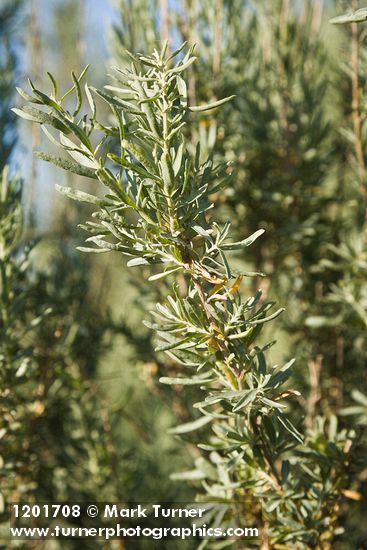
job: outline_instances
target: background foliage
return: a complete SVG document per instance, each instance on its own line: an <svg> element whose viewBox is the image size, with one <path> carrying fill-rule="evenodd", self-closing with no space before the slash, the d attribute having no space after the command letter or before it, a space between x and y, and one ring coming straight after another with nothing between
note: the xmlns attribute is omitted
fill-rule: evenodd
<svg viewBox="0 0 367 550"><path fill-rule="evenodd" d="M289 401L288 411L297 418L303 417L313 452L331 459L334 441L343 449L343 429L356 431L352 465L339 491L338 528L322 548L365 548L366 531L362 519L366 509L365 431L366 419L366 259L365 26L331 27L328 18L360 6L339 2L239 2L185 0L181 2L123 1L114 6L113 27L108 39L113 62L123 68L129 62L124 48L148 53L169 38L171 50L184 40L197 44L198 62L189 67L187 78L189 104L199 104L234 94L236 99L216 110L191 115L184 131L189 153L195 155L197 141L201 141L200 163L211 153L217 162L230 161L235 175L226 189L214 193L216 221L230 220L237 239L264 228L267 232L250 247L232 257L234 269L267 273L267 277L244 280L240 292L247 297L261 287L264 297L287 307L285 313L275 322L278 345L268 351L269 363L283 363L296 356L292 386L301 391L301 398ZM187 445L167 433L168 428L196 417L191 408L199 393L159 385L158 377L176 374L173 361L155 353L151 332L140 324L149 310L168 293L165 279L147 287L146 280L152 272L144 267L132 277L115 256L82 257L73 249L83 238L72 227L87 216L75 204L54 198L48 180L89 192L96 186L79 182L77 176L66 176L25 159L26 228L21 239L20 184L12 175L2 177L2 229L5 241L14 233L17 239L3 257L12 285L3 296L2 309L15 323L8 322L0 340L9 357L3 369L5 429L9 429L4 455L5 499L20 488L36 497L82 499L99 495L102 487L107 497L135 499L182 499L193 495L193 487L169 480L169 473L191 467L198 454L187 436ZM31 7L6 2L2 14L1 84L4 88L0 110L2 134L1 163L19 164L19 146L10 158L15 138L14 119L10 112L17 63L24 53L11 23L28 22L31 66L27 71L38 89L45 89L44 73L51 68L65 92L70 69L79 75L84 63L91 60L93 30L86 14L86 2L52 2L49 14L54 32L47 36L42 7L36 0ZM21 147L44 149L42 135L34 124L32 130L23 129ZM89 82L102 87L103 60L93 64ZM27 463L20 482L13 458L21 454ZM274 339L274 327L269 324L259 345ZM29 239L42 233L43 240L28 252ZM113 121L99 100L98 109L109 125ZM21 428L28 455L19 445ZM94 426L96 431L81 429L81 424ZM178 285L185 290L185 278L178 278ZM208 434L205 426L199 434L203 440ZM8 387L19 388L9 398ZM336 429L335 414L339 415L339 433ZM309 539L303 544L317 548ZM22 364L25 373L16 377ZM66 106L74 110L73 98Z"/></svg>

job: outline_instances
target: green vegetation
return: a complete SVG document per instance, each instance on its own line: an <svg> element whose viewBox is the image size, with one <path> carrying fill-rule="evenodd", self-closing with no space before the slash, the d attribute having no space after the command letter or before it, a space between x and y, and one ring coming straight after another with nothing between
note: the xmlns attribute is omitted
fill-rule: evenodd
<svg viewBox="0 0 367 550"><path fill-rule="evenodd" d="M61 22L74 9L73 26L59 30L62 55L72 61L72 79L67 89L64 64L47 85L32 78L29 91L18 90L25 105L16 105L15 113L43 130L50 144L41 143L40 158L66 170L66 180L58 180L58 190L66 196L52 222L54 235L31 247L23 242L22 183L5 168L1 181L1 293L0 344L2 395L2 490L4 499L172 501L190 499L214 503L208 524L256 526L262 531L261 541L188 541L185 547L346 550L365 547L367 389L365 371L367 349L366 238L367 211L365 73L367 59L364 32L365 11L355 0L345 16L339 5L281 0L253 4L235 0L160 2L121 0L113 40L115 63L109 83L102 88L88 84L80 63L89 58L76 20L84 15L83 4L67 4L56 13ZM4 90L2 167L8 163L15 140L14 120L10 112L16 57L5 38ZM70 31L79 47L75 60L66 40ZM88 234L83 245L72 227L77 224ZM2 18L15 20L18 14L7 8ZM119 547L130 548L130 541L118 541ZM139 548L150 548L149 542L139 542ZM49 173L63 174L49 165Z"/></svg>

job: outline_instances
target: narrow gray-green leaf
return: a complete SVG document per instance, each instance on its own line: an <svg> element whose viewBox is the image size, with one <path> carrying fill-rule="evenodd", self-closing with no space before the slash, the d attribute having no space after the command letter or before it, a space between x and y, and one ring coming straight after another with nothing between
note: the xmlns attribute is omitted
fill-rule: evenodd
<svg viewBox="0 0 367 550"><path fill-rule="evenodd" d="M236 250L242 248L247 247L254 243L265 231L264 229L260 229L254 233L249 237L241 241L236 242L232 243L225 243L221 245L221 248L225 250Z"/></svg>
<svg viewBox="0 0 367 550"><path fill-rule="evenodd" d="M235 96L236 95L232 95L232 96L227 97L217 101L207 104L195 106L191 106L190 105L189 110L193 112L201 112L211 110L216 108L232 100Z"/></svg>
<svg viewBox="0 0 367 550"><path fill-rule="evenodd" d="M74 200L81 202L89 203L94 204L100 206L107 206L113 204L112 202L89 194L79 190L75 190L69 187L61 186L56 183L55 187L57 191Z"/></svg>
<svg viewBox="0 0 367 550"><path fill-rule="evenodd" d="M169 434L182 434L191 432L199 429L211 422L212 419L208 416L204 416L192 422L186 423L170 429L168 431Z"/></svg>
<svg viewBox="0 0 367 550"><path fill-rule="evenodd" d="M159 380L160 383L168 385L200 385L208 383L213 381L213 379L211 378L204 379L192 378L177 378L165 377L161 377Z"/></svg>
<svg viewBox="0 0 367 550"><path fill-rule="evenodd" d="M41 152L35 152L36 156L45 161L50 162L63 169L85 177L93 178L94 179L98 179L94 170L84 167L68 159L63 159L63 158Z"/></svg>
<svg viewBox="0 0 367 550"><path fill-rule="evenodd" d="M367 8L361 8L353 12L334 17L334 18L330 19L330 23L333 24L345 24L358 23L367 21Z"/></svg>

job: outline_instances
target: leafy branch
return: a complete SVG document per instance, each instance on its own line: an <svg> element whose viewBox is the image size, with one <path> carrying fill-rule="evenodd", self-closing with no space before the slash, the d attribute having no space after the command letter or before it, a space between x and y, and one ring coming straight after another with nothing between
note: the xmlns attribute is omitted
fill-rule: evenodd
<svg viewBox="0 0 367 550"><path fill-rule="evenodd" d="M310 434L303 434L301 423L293 420L287 410L289 403L301 394L288 386L293 361L281 366L269 365L265 354L274 342L261 346L257 342L264 325L282 313L282 308L270 314L273 302L262 303L260 290L255 296L243 299L240 289L243 278L254 274L232 269L229 253L249 246L264 232L260 229L248 238L233 242L230 237L230 223L218 225L211 216L213 195L229 184L233 173L227 163L215 164L211 156L202 164L199 144L193 157L183 134L190 112L205 112L226 104L232 97L197 106L189 105L186 83L181 74L195 62L192 48L184 55L185 44L171 55L165 46L150 56L128 54L132 62L128 68L115 70L116 85L100 90L85 85L84 90L91 113L80 115L83 110L81 83L85 70L79 78L73 77L76 108L71 114L63 105L68 92L59 98L54 78L50 95L31 87L32 96L20 90L22 97L43 109L27 106L15 111L22 117L40 123L49 139L68 154L72 160L41 154L42 158L70 171L99 180L108 190L104 197L66 188L58 189L73 199L94 204L97 208L90 220L80 226L90 234L81 250L85 252L117 251L128 257L128 267L152 265L151 281L166 278L174 284L164 304L158 304L147 326L155 332L158 340L157 353L165 353L181 367L184 376L160 379L162 383L200 386L204 399L193 406L203 415L196 422L176 428L176 433L189 433L211 422L213 435L198 447L210 457L198 459L195 472L180 474L181 478L202 479L206 495L200 497L210 502L220 502L213 512L216 517L234 524L246 520L242 511L244 497L254 497L263 507L267 531L264 535L277 548L326 548L333 535L340 489L347 484L345 472L351 446L350 433L337 431L334 417L326 428L318 419ZM105 101L112 111L113 123L108 126L97 120L98 101ZM174 281L178 275L185 277L185 294ZM258 518L260 507L250 505L246 512Z"/></svg>

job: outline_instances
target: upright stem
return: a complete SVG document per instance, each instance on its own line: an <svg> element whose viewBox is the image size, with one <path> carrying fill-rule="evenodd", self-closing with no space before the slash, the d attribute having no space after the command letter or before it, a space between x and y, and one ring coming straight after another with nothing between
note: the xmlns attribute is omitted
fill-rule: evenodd
<svg viewBox="0 0 367 550"><path fill-rule="evenodd" d="M169 218L169 228L171 233L174 234L176 223L173 203L171 193L172 191L170 182L168 181L172 172L172 167L170 157L169 123L168 112L168 108L166 75L164 71L162 74L162 88L163 92L162 97L162 110L163 132L163 148L162 161L166 166L166 177L163 178L164 182L164 193L167 201Z"/></svg>
<svg viewBox="0 0 367 550"><path fill-rule="evenodd" d="M212 71L213 75L212 96L214 102L217 98L217 90L218 80L220 75L222 56L223 21L224 15L224 4L223 0L216 0L215 7L215 20L214 29L213 48ZM217 134L217 122L216 117L211 117L209 124L213 129L214 136Z"/></svg>
<svg viewBox="0 0 367 550"><path fill-rule="evenodd" d="M29 198L28 202L29 206L29 213L28 211L30 226L33 227L34 207L35 189L37 178L37 161L34 152L40 145L41 136L40 125L34 122L31 124L31 144L32 150L31 173L29 184ZM38 19L37 4L36 0L32 0L31 5L30 32L30 47L32 68L36 76L39 77L40 67L41 44L40 37L40 30L38 24Z"/></svg>
<svg viewBox="0 0 367 550"><path fill-rule="evenodd" d="M290 0L283 0L281 9L280 18L280 29L281 35L283 42L286 42L287 38L288 25L289 13L290 4Z"/></svg>
<svg viewBox="0 0 367 550"><path fill-rule="evenodd" d="M315 360L310 359L308 362L308 366L310 383L310 393L307 400L306 404L307 408L307 412L305 420L305 424L307 429L311 431L314 420L316 411L317 404L321 398L320 377L323 357L320 353Z"/></svg>
<svg viewBox="0 0 367 550"><path fill-rule="evenodd" d="M213 53L213 59L212 68L214 80L214 86L216 85L218 76L219 76L221 67L221 61L223 30L224 8L224 4L223 0L216 0L216 5L215 24L214 28Z"/></svg>
<svg viewBox="0 0 367 550"><path fill-rule="evenodd" d="M198 15L198 11L197 0L190 0L188 8L188 19L189 21L188 38L190 46L198 42L198 38L196 34ZM188 95L190 104L194 105L197 103L196 92L196 83L195 70L191 65L188 72Z"/></svg>
<svg viewBox="0 0 367 550"><path fill-rule="evenodd" d="M264 13L265 18L264 23L265 23L265 27L264 31L262 35L263 55L265 65L267 65L271 62L272 56L272 39L273 33L271 16L272 10L272 0L270 0L266 5Z"/></svg>
<svg viewBox="0 0 367 550"><path fill-rule="evenodd" d="M269 527L269 523L267 522L265 522L262 531L262 537L261 546L260 550L270 550L269 540L268 531Z"/></svg>
<svg viewBox="0 0 367 550"><path fill-rule="evenodd" d="M352 53L351 57L352 73L352 115L355 139L355 147L359 177L366 203L367 203L366 170L361 134L360 94L359 87L359 40L358 27L357 23L352 23ZM353 0L352 5L354 10L358 9L358 0ZM366 209L366 217L367 215L367 207Z"/></svg>
<svg viewBox="0 0 367 550"><path fill-rule="evenodd" d="M320 32L321 27L324 8L324 0L313 0L312 11L312 18L311 29L313 34L316 35Z"/></svg>
<svg viewBox="0 0 367 550"><path fill-rule="evenodd" d="M163 41L168 43L168 50L170 47L170 28L169 11L168 4L167 0L159 0L160 11L161 23L161 33L163 40Z"/></svg>

